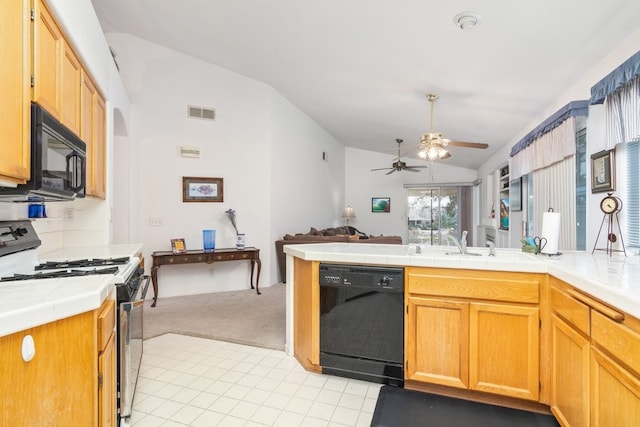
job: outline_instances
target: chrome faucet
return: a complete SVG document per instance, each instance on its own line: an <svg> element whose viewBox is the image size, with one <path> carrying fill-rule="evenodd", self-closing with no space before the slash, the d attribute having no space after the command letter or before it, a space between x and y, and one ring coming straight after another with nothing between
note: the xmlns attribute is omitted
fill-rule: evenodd
<svg viewBox="0 0 640 427"><path fill-rule="evenodd" d="M466 254L467 252L467 242L466 238L467 234L467 231L463 231L462 234L460 242L455 236L451 235L447 236L449 240L452 240L460 252L460 254Z"/></svg>
<svg viewBox="0 0 640 427"><path fill-rule="evenodd" d="M492 241L487 241L485 245L489 247L489 255L487 256L496 256L495 251L495 243Z"/></svg>

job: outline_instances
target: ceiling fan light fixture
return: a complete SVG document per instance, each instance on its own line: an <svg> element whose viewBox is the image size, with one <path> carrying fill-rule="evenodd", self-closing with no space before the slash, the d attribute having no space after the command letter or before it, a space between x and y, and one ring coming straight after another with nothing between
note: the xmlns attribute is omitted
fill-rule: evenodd
<svg viewBox="0 0 640 427"><path fill-rule="evenodd" d="M462 31L474 28L479 24L481 18L479 14L474 12L466 11L460 13L455 16L453 21L456 26L458 26Z"/></svg>

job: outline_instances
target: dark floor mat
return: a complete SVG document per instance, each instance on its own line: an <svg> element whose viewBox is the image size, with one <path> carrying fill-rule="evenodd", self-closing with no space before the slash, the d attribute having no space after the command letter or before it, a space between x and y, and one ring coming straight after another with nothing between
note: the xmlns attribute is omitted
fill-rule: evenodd
<svg viewBox="0 0 640 427"><path fill-rule="evenodd" d="M372 421L371 427L438 427L442 426L469 427L514 427L555 427L559 425L553 416L541 414L476 402L409 390L397 387L383 386L380 391Z"/></svg>

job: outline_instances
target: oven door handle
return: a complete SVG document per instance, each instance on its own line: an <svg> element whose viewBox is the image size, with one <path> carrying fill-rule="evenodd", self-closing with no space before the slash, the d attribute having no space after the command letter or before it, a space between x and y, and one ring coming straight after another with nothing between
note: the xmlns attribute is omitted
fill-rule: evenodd
<svg viewBox="0 0 640 427"><path fill-rule="evenodd" d="M141 275L140 278L139 282L139 286L142 286L142 291L139 293L140 297L139 299L143 301L145 300L146 294L148 290L151 278L150 275Z"/></svg>

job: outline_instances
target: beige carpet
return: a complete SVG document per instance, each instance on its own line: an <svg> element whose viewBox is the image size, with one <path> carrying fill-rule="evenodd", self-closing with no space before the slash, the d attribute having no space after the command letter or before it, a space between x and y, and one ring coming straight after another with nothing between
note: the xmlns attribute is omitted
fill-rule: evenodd
<svg viewBox="0 0 640 427"><path fill-rule="evenodd" d="M219 340L279 350L283 350L285 343L285 293L286 285L281 283L260 289L262 295L257 295L254 289L164 298L159 298L156 307L150 307L151 301L145 302L144 317L144 335L145 339L168 333L174 333Z"/></svg>

